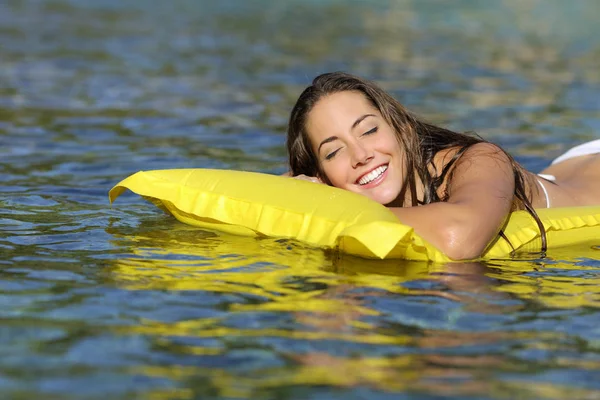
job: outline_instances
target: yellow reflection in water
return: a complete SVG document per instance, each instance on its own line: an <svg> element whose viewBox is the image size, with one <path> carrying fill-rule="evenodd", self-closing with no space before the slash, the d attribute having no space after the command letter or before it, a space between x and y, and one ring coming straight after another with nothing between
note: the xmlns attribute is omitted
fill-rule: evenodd
<svg viewBox="0 0 600 400"><path fill-rule="evenodd" d="M600 307L600 267L579 262L586 259L592 260L600 258L600 250L590 244L553 252L554 259L528 261L524 260L499 260L486 263L463 263L437 264L396 260L367 260L314 249L292 241L265 238L259 239L204 232L175 223L171 231L147 232L143 235L126 235L127 239L136 245L130 247L131 254L114 261L110 270L112 278L121 286L133 290L186 290L220 292L259 297L263 300L257 304L239 304L231 306L231 311L263 310L289 312L293 311L337 313L350 308L359 315L377 315L378 311L348 301L347 296L330 295L334 286L342 292L352 289L378 290L388 293L415 295L431 295L465 302L464 294L500 296L509 294L524 300L533 300L550 307L569 308L584 306ZM439 290L407 289L403 283L416 280L439 281L451 290ZM302 289L308 284L312 284L310 290Z"/></svg>
<svg viewBox="0 0 600 400"><path fill-rule="evenodd" d="M489 272L487 276L500 279L504 283L498 286L495 290L513 294L524 300L533 300L549 307L559 308L600 307L600 251L592 244L585 244L578 246L573 246L553 252L553 258L546 261L527 262L519 261L500 261L492 263L497 272Z"/></svg>
<svg viewBox="0 0 600 400"><path fill-rule="evenodd" d="M339 388L364 387L387 392L398 392L408 389L414 392L422 392L444 396L481 396L499 398L540 398L555 399L576 398L598 398L600 391L570 386L565 384L542 382L526 385L521 380L497 379L493 371L497 368L504 368L505 372L525 372L525 369L509 368L510 358L499 355L458 357L442 355L407 354L379 358L365 357L337 357L323 353L310 353L292 357L293 365L289 366L265 368L249 373L233 373L221 368L166 366L146 366L129 369L131 374L163 378L179 382L196 382L200 378L211 383L210 387L218 396L234 398L253 398L256 393L270 389L304 386L327 386ZM176 390L177 395L186 396L184 391ZM576 363L565 366L577 367Z"/></svg>
<svg viewBox="0 0 600 400"><path fill-rule="evenodd" d="M378 322L383 312L367 300L382 297L417 296L446 299L456 303L466 312L504 315L524 309L529 301L560 308L600 305L600 288L597 268L577 265L579 258L596 256L597 250L581 248L577 252L561 255L563 261L496 261L490 264L470 263L433 264L417 262L363 260L310 248L294 242L229 236L204 232L176 224L171 230L133 235L112 234L131 243L129 255L115 261L108 271L117 285L132 290L201 291L232 294L241 297L239 302L229 301L227 315L264 311L289 314L297 324L293 328L228 326L222 317L167 322L143 319L138 325L117 327L118 334L149 336L158 347L189 356L225 358L230 350L220 339L272 338L315 343L333 341L390 348L380 356L337 356L321 351L292 349L275 357L285 360L285 366L257 367L247 374L228 368L142 366L133 368L130 373L165 378L189 386L198 376L207 380L219 396L236 398L251 397L257 391L296 385L328 385L342 388L363 386L385 391L417 390L440 395L497 395L506 397L517 391L535 397L563 399L571 388L555 383L540 384L524 389L519 384L496 376L497 370L528 375L511 354L448 354L442 350L518 341L528 350L553 351L566 335L559 332L500 330L469 332L442 328L438 329L419 328L417 332L388 328ZM600 363L565 357L555 360L554 367L599 371ZM194 398L194 392L189 389L148 393L150 398ZM179 344L176 338L220 338L218 345ZM576 392L583 397L600 396L598 391L580 389ZM429 286L409 285L417 281L431 282ZM516 299L527 300L517 304Z"/></svg>

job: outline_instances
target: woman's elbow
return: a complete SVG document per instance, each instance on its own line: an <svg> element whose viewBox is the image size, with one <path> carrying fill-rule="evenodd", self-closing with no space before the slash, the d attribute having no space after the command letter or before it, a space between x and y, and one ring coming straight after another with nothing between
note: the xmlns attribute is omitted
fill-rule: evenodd
<svg viewBox="0 0 600 400"><path fill-rule="evenodd" d="M453 260L471 260L480 258L484 251L487 245L487 241L483 240L482 234L469 227L468 224L455 223L444 227L441 231L441 238L439 248L440 251Z"/></svg>

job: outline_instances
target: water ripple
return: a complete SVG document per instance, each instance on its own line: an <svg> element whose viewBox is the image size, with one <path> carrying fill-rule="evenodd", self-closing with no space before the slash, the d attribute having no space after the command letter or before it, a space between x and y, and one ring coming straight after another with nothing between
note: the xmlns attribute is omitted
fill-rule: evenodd
<svg viewBox="0 0 600 400"><path fill-rule="evenodd" d="M341 69L371 77L408 106L431 121L462 130L473 130L509 149L528 169L539 170L571 145L597 137L600 126L598 2L592 0L571 3L503 0L492 5L464 1L445 9L435 1L405 2L287 2L191 1L149 4L142 1L9 0L0 6L0 182L0 393L7 398L324 398L600 398L597 318L600 306L598 242L554 252L552 257L441 265L396 260L375 262L319 250L290 240L233 237L182 225L132 194L109 207L107 189L134 171L165 168L227 168L279 173L286 170L284 144L288 112L300 91L316 73Z"/></svg>

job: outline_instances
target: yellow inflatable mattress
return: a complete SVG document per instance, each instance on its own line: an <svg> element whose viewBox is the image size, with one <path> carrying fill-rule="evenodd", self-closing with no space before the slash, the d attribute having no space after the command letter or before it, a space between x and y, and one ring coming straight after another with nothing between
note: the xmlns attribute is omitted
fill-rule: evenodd
<svg viewBox="0 0 600 400"><path fill-rule="evenodd" d="M149 200L184 223L203 228L241 235L291 238L316 246L336 249L345 253L368 258L396 258L418 260L449 261L448 257L414 233L412 228L401 223L386 207L363 196L336 188L281 176L241 171L200 169L175 169L138 172L123 180L110 190L109 199L111 203L127 189ZM586 207L542 209L537 211L547 231L548 250L594 240L600 244L600 206ZM492 243L483 255L482 259L505 258L513 253L540 251L541 235L533 217L523 210L511 214L503 230L510 243L500 237Z"/></svg>

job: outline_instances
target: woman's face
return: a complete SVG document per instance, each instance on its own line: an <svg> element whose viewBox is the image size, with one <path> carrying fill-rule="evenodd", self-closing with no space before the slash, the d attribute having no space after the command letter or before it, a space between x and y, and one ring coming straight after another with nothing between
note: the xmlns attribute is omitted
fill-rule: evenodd
<svg viewBox="0 0 600 400"><path fill-rule="evenodd" d="M403 153L393 129L360 91L344 91L325 96L318 101L308 115L306 128L314 152L317 156L321 169L333 186L364 195L384 205L402 205L398 198L404 180Z"/></svg>

